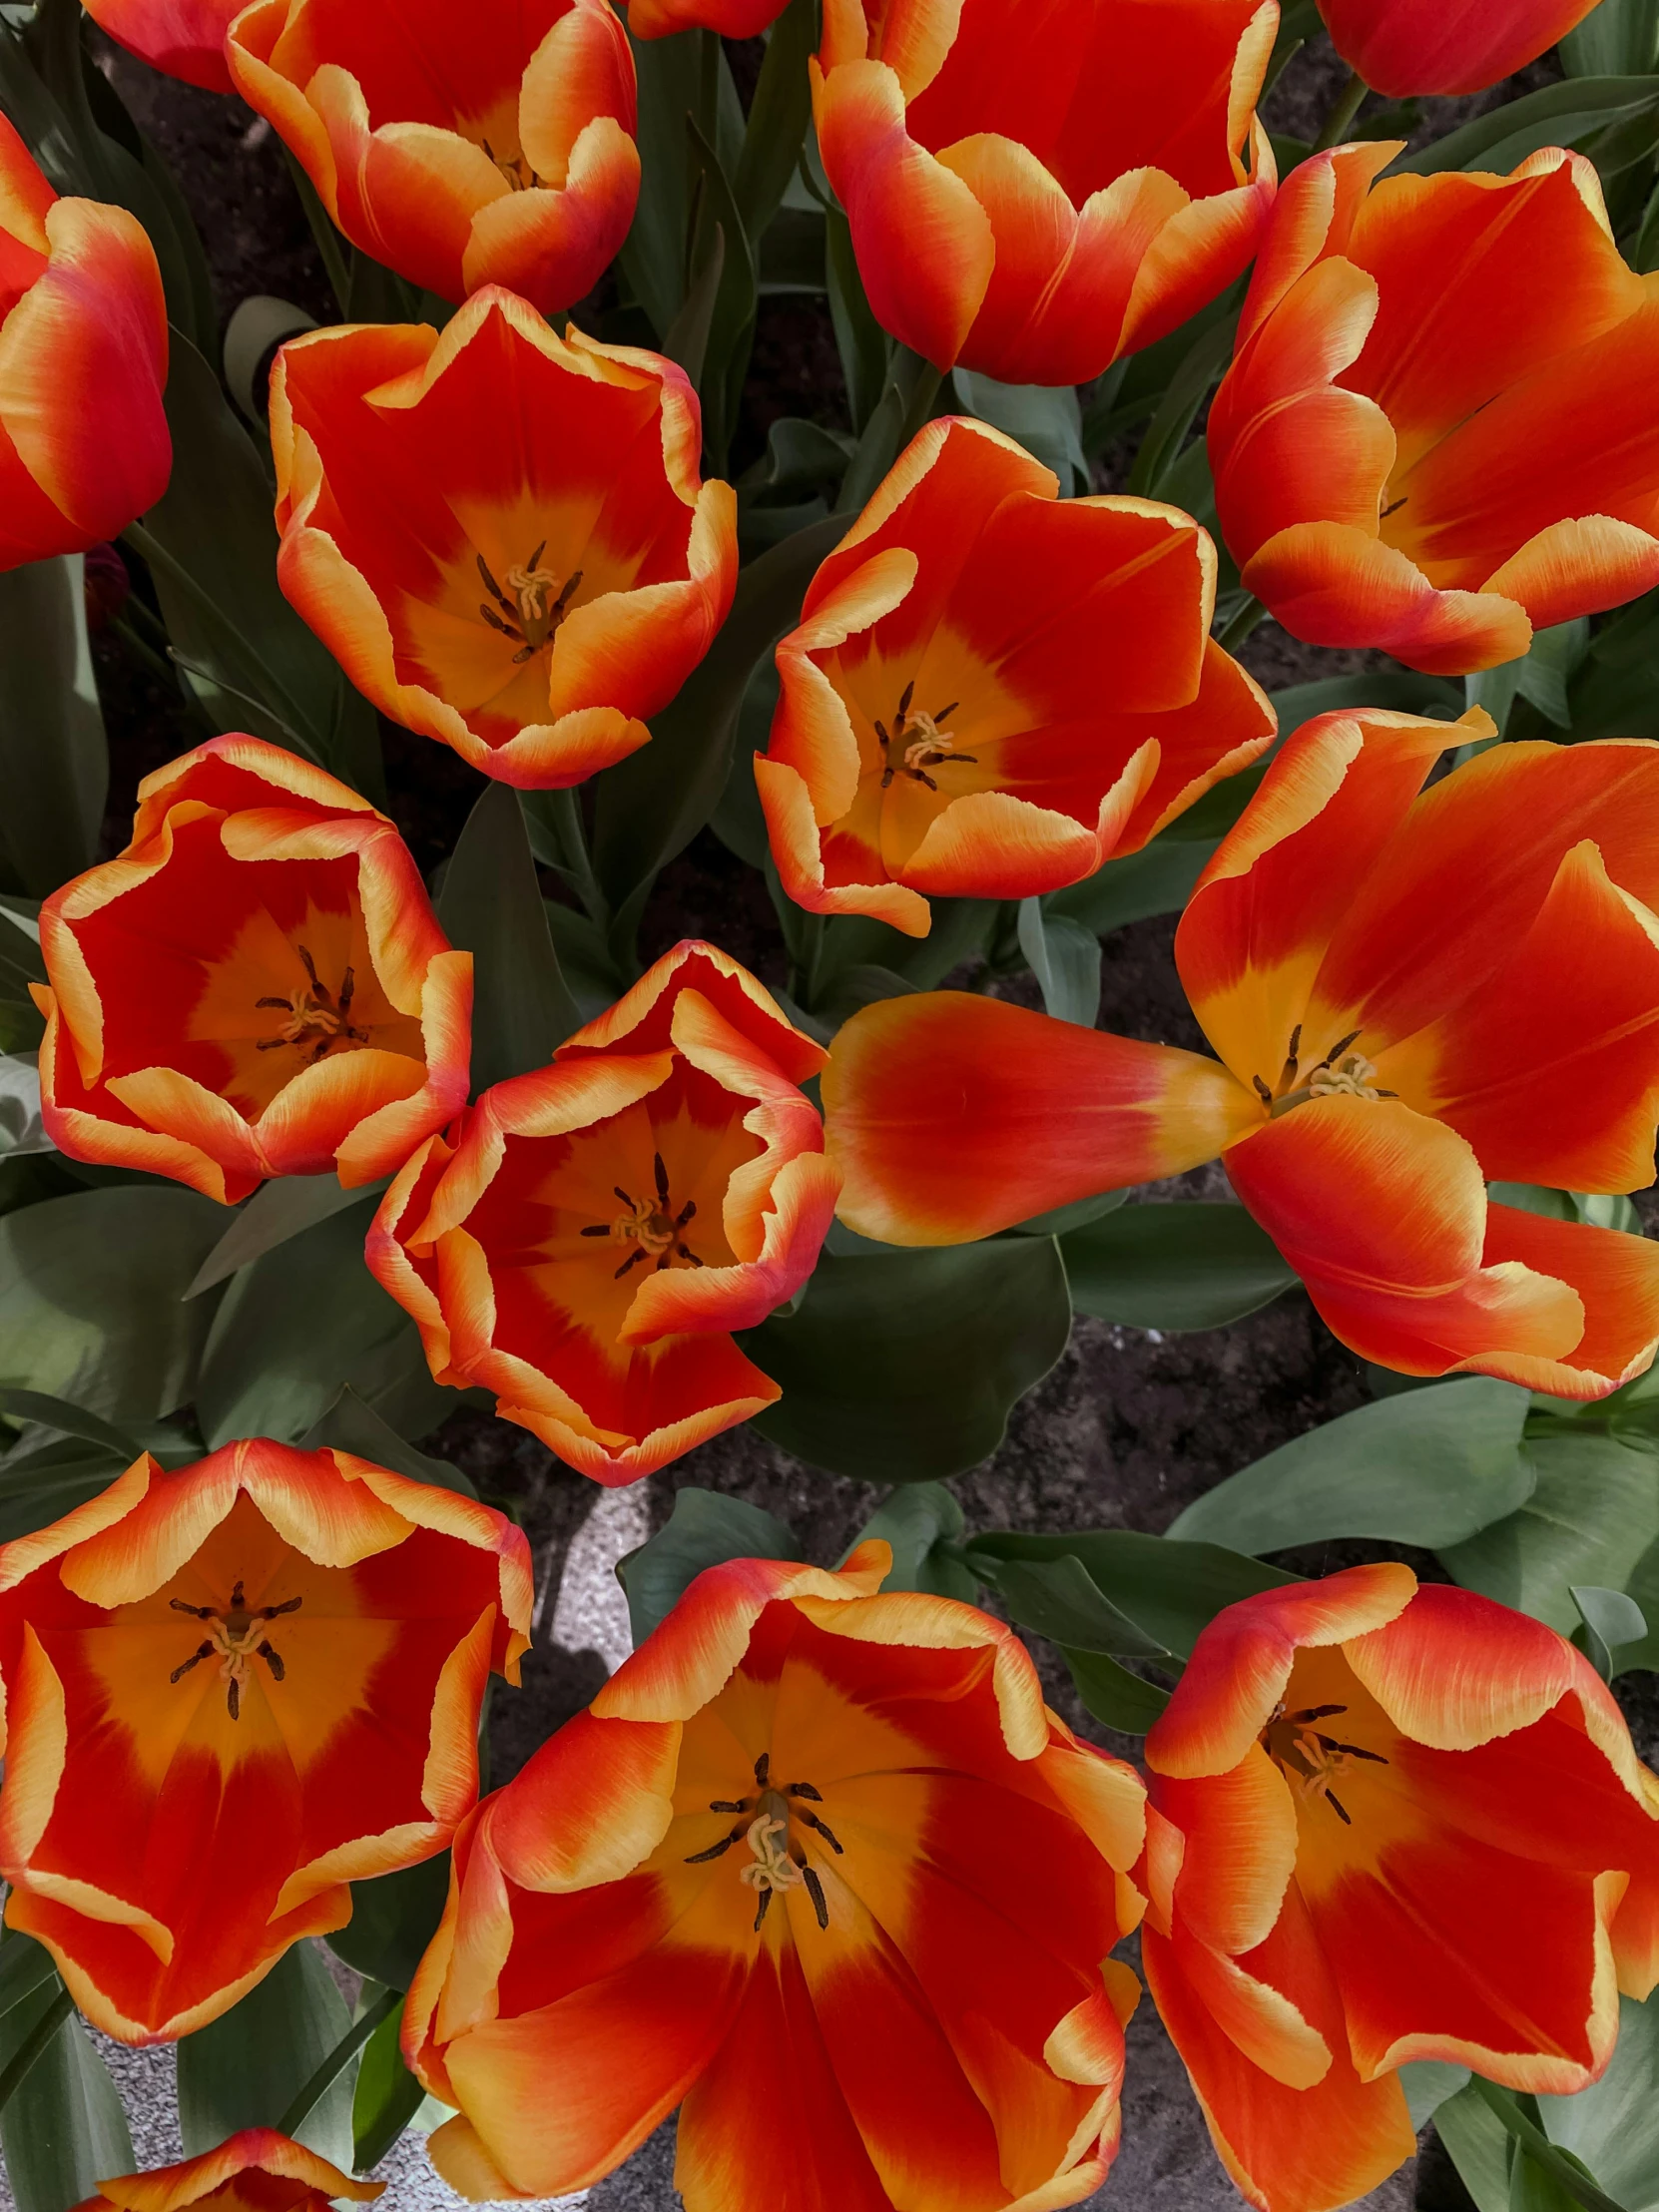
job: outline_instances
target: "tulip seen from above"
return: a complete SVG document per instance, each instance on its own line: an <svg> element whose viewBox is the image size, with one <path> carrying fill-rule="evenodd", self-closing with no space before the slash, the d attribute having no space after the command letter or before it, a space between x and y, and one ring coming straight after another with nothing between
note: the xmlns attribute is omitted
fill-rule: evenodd
<svg viewBox="0 0 1659 2212"><path fill-rule="evenodd" d="M1272 741L1276 718L1260 687L1208 636L1215 591L1215 548L1200 526L1173 508L1131 498L1057 499L1057 478L1010 439L968 418L937 420L920 433L808 589L801 624L777 649L783 693L757 777L782 885L797 902L820 913L868 913L914 936L930 929L929 895L1023 898L1080 879L1114 855L1137 850L1216 781L1253 761Z"/></svg>
<svg viewBox="0 0 1659 2212"><path fill-rule="evenodd" d="M193 2207L212 2208L212 2212L325 2212L338 2201L369 2203L385 2193L386 2183L355 2180L312 2151L271 2128L248 2128L233 2135L215 2149L173 2165L100 2181L97 2194L83 2201L73 2212L190 2212Z"/></svg>
<svg viewBox="0 0 1659 2212"><path fill-rule="evenodd" d="M907 1246L966 1242L1090 1195L1178 1173L1220 1154L1237 1193L1299 1274L1334 1334L1364 1358L1405 1374L1486 1373L1567 1398L1597 1398L1648 1367L1659 1344L1659 1249L1642 1237L1547 1218L1487 1198L1486 1181L1625 1193L1652 1183L1659 1083L1659 746L1503 744L1426 783L1451 733L1446 725L1393 714L1319 717L1289 738L1198 882L1176 935L1176 966L1217 1058L1084 1029L992 999L958 992L912 995L867 1006L837 1034L824 1087L830 1153L845 1178L839 1213L860 1233ZM1478 709L1453 729L1490 731Z"/></svg>

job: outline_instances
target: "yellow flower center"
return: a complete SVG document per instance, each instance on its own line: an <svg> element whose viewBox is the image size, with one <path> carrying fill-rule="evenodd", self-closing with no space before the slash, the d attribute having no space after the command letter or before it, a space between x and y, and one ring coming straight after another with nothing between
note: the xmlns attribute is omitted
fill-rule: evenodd
<svg viewBox="0 0 1659 2212"><path fill-rule="evenodd" d="M1333 1783L1353 1760L1382 1765L1389 1763L1384 1757L1364 1747L1339 1740L1320 1731L1314 1724L1347 1713L1346 1704L1326 1704L1288 1713L1282 1700L1259 1738L1265 1749L1298 1794L1310 1801L1323 1800L1346 1826L1352 1826L1351 1816L1333 1790Z"/></svg>
<svg viewBox="0 0 1659 2212"><path fill-rule="evenodd" d="M670 1178L661 1152L654 1155L655 1198L636 1199L619 1185L613 1191L625 1210L607 1222L585 1226L579 1233L586 1238L608 1237L615 1243L635 1246L613 1273L618 1281L644 1260L655 1256L659 1273L677 1258L698 1269L705 1264L684 1242L682 1233L697 1212L695 1201L688 1199L676 1213L671 1211Z"/></svg>
<svg viewBox="0 0 1659 2212"><path fill-rule="evenodd" d="M1393 1100L1398 1093L1377 1086L1378 1068L1363 1054L1352 1049L1362 1032L1357 1029L1338 1040L1304 1077L1302 1073L1302 1024L1298 1024L1291 1034L1287 1056L1276 1086L1271 1087L1259 1073L1252 1077L1254 1088L1273 1119L1316 1098L1347 1094L1369 1101Z"/></svg>
<svg viewBox="0 0 1659 2212"><path fill-rule="evenodd" d="M897 775L905 775L935 791L939 788L930 771L948 762L974 765L976 757L959 752L955 738L942 726L961 704L957 701L931 715L911 707L914 688L912 680L901 695L891 731L878 719L873 724L883 756L882 790L888 789ZM902 749L896 763L893 752Z"/></svg>
<svg viewBox="0 0 1659 2212"><path fill-rule="evenodd" d="M239 1720L243 1685L249 1680L253 1659L263 1659L275 1680L281 1681L285 1673L284 1663L267 1636L268 1623L298 1610L304 1601L299 1595L276 1605L252 1609L246 1604L244 1579L237 1579L227 1609L194 1605L174 1597L170 1607L209 1625L210 1632L187 1659L171 1671L170 1681L176 1684L205 1660L220 1658L219 1676L227 1685L227 1710L232 1721Z"/></svg>
<svg viewBox="0 0 1659 2212"><path fill-rule="evenodd" d="M556 573L540 566L545 540L525 562L507 568L504 585L497 580L481 554L477 556L477 568L491 599L480 604L479 613L487 624L518 647L512 657L515 665L524 663L551 643L582 581L583 573L579 568L562 581Z"/></svg>
<svg viewBox="0 0 1659 2212"><path fill-rule="evenodd" d="M740 1880L759 1894L753 1927L760 1931L776 1893L805 1889L821 1930L829 1929L829 1903L820 1874L808 1859L806 1838L797 1831L808 1830L837 1858L843 1855L843 1847L815 1807L824 1802L821 1792L809 1782L798 1781L779 1787L770 1780L770 1753L762 1753L755 1763L756 1797L710 1801L710 1812L747 1816L715 1845L687 1857L686 1864L703 1864L720 1858L740 1843L747 1843L752 1859L740 1868Z"/></svg>
<svg viewBox="0 0 1659 2212"><path fill-rule="evenodd" d="M353 969L348 965L344 971L337 999L319 979L312 957L304 945L294 947L307 975L307 983L286 996L265 995L255 1001L257 1008L278 1010L284 1015L275 1036L259 1040L255 1049L262 1052L288 1046L309 1046L312 1063L323 1057L335 1042L343 1040L367 1041L367 1032L351 1023L350 1014L354 988Z"/></svg>

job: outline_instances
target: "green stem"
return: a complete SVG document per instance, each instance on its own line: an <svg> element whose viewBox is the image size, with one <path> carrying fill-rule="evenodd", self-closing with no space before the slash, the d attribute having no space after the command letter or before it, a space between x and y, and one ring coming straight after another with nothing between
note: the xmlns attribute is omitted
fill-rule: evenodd
<svg viewBox="0 0 1659 2212"><path fill-rule="evenodd" d="M342 318L349 313L349 272L340 235L303 167L284 143L283 153Z"/></svg>
<svg viewBox="0 0 1659 2212"><path fill-rule="evenodd" d="M827 917L821 913L805 912L801 917L799 928L800 956L797 961L800 1003L809 1012L816 1010L826 937Z"/></svg>
<svg viewBox="0 0 1659 2212"><path fill-rule="evenodd" d="M1223 650L1232 653L1247 640L1267 614L1267 608L1258 600L1251 596L1230 620L1215 640Z"/></svg>
<svg viewBox="0 0 1659 2212"><path fill-rule="evenodd" d="M586 913L602 930L609 925L610 908L593 866L583 823L579 794L574 788L521 794L522 802L544 832L552 856L548 863L564 876L575 891Z"/></svg>
<svg viewBox="0 0 1659 2212"><path fill-rule="evenodd" d="M1335 101L1312 151L1317 153L1339 146L1346 141L1370 88L1358 72L1353 72Z"/></svg>
<svg viewBox="0 0 1659 2212"><path fill-rule="evenodd" d="M1515 2094L1477 2074L1471 2074L1470 2087L1498 2118L1506 2131L1587 2212L1622 2212L1622 2207L1592 2182L1576 2163L1561 2152L1525 2112Z"/></svg>
<svg viewBox="0 0 1659 2212"><path fill-rule="evenodd" d="M837 512L855 513L863 507L896 460L929 419L944 373L903 344L895 344L891 351L885 387L866 424L842 483Z"/></svg>
<svg viewBox="0 0 1659 2212"><path fill-rule="evenodd" d="M135 661L172 693L186 697L187 704L197 705L184 691L175 669L121 615L110 618L107 626Z"/></svg>
<svg viewBox="0 0 1659 2212"><path fill-rule="evenodd" d="M291 2138L384 2019L403 2001L403 1993L388 1986L351 2026L301 2088L277 2124L277 2132Z"/></svg>
<svg viewBox="0 0 1659 2212"><path fill-rule="evenodd" d="M0 2111L4 2110L66 2020L74 2012L74 2001L68 1989L61 1987L0 2073Z"/></svg>

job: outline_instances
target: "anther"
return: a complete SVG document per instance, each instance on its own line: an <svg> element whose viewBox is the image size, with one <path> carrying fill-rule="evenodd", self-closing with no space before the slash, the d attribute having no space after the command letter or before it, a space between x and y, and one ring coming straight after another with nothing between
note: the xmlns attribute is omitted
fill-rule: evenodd
<svg viewBox="0 0 1659 2212"><path fill-rule="evenodd" d="M760 1891L758 1908L753 1925L753 1931L759 1933L766 1918L775 1892L770 1888L765 1888Z"/></svg>
<svg viewBox="0 0 1659 2212"><path fill-rule="evenodd" d="M710 1801L709 1811L727 1814L747 1813L750 1809L750 1800L739 1801Z"/></svg>
<svg viewBox="0 0 1659 2212"><path fill-rule="evenodd" d="M829 1909L820 1878L812 1867L804 1863L799 1863L802 1880L810 1896L821 1931L827 1932L829 1927Z"/></svg>
<svg viewBox="0 0 1659 2212"><path fill-rule="evenodd" d="M217 1647L212 1639L206 1639L192 1656L171 1672L170 1683L176 1684L190 1671L204 1659L213 1656ZM194 1612L196 1608L183 1608Z"/></svg>
<svg viewBox="0 0 1659 2212"><path fill-rule="evenodd" d="M797 1782L787 1786L785 1795L794 1798L803 1798L816 1803L823 1803L822 1794L811 1783Z"/></svg>
<svg viewBox="0 0 1659 2212"><path fill-rule="evenodd" d="M822 1836L836 1856L843 1856L843 1847L830 1828L827 1823L809 1809L802 1808L797 1815L802 1823Z"/></svg>
<svg viewBox="0 0 1659 2212"><path fill-rule="evenodd" d="M754 1767L754 1776L757 1786L762 1789L768 1788L768 1778L770 1763L770 1752L763 1752L756 1761Z"/></svg>
<svg viewBox="0 0 1659 2212"><path fill-rule="evenodd" d="M1362 1032L1362 1028L1356 1028L1333 1045L1319 1065L1328 1068L1333 1066L1340 1056L1354 1044Z"/></svg>
<svg viewBox="0 0 1659 2212"><path fill-rule="evenodd" d="M703 1851L687 1856L684 1864L698 1864L710 1862L721 1857L735 1845L744 1840L748 1828L741 1826L732 1831L713 1846Z"/></svg>
<svg viewBox="0 0 1659 2212"><path fill-rule="evenodd" d="M1274 1094L1266 1082L1258 1073L1252 1076L1253 1085L1263 1104L1271 1108L1274 1103Z"/></svg>

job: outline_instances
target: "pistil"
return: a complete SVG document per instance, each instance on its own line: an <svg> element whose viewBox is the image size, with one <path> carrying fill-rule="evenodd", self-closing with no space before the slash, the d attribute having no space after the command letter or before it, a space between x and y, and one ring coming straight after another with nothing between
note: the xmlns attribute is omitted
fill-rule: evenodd
<svg viewBox="0 0 1659 2212"><path fill-rule="evenodd" d="M308 949L301 944L294 948L306 972L307 982L288 996L267 995L256 1000L256 1008L279 1010L286 1016L276 1036L259 1040L256 1049L262 1052L289 1046L310 1045L308 1065L320 1060L338 1040L367 1041L367 1031L352 1024L350 1016L354 990L354 972L348 964L344 971L337 1000L320 980Z"/></svg>
<svg viewBox="0 0 1659 2212"><path fill-rule="evenodd" d="M514 665L524 664L552 642L583 579L580 568L562 582L556 572L539 566L547 543L543 541L524 564L515 564L506 571L506 589L498 582L481 554L477 556L477 568L494 604L480 602L479 613L489 626L519 646L513 657Z"/></svg>
<svg viewBox="0 0 1659 2212"><path fill-rule="evenodd" d="M614 1280L620 1280L643 1261L655 1256L659 1273L668 1268L676 1257L699 1269L705 1264L684 1242L682 1233L697 1212L695 1201L688 1199L676 1214L671 1213L670 1179L661 1153L654 1154L655 1201L635 1199L619 1185L613 1191L625 1210L607 1222L586 1226L578 1233L586 1238L608 1237L618 1244L632 1244L635 1248L614 1271Z"/></svg>
<svg viewBox="0 0 1659 2212"><path fill-rule="evenodd" d="M710 1801L710 1811L745 1816L714 1845L687 1857L687 1865L708 1863L722 1857L741 1842L747 1842L753 1857L740 1871L740 1880L759 1894L753 1927L757 1933L763 1926L775 1894L799 1888L807 1892L821 1931L829 1930L829 1906L820 1875L808 1860L804 1844L792 1835L796 1823L816 1834L837 1858L844 1849L826 1821L811 1808L824 1802L821 1792L810 1783L797 1781L780 1788L770 1780L770 1753L763 1753L755 1762L756 1797Z"/></svg>
<svg viewBox="0 0 1659 2212"><path fill-rule="evenodd" d="M961 703L954 702L931 715L911 708L914 686L913 680L903 688L891 733L879 719L872 723L883 754L882 790L886 790L900 773L936 792L940 788L929 770L948 763L976 765L977 757L959 751L953 735L941 727ZM892 759L893 749L903 747L898 763Z"/></svg>
<svg viewBox="0 0 1659 2212"><path fill-rule="evenodd" d="M1383 1756L1320 1732L1313 1723L1345 1714L1347 1706L1333 1703L1289 1713L1281 1701L1259 1738L1264 1748L1301 1796L1310 1800L1324 1800L1345 1826L1353 1826L1352 1817L1332 1788L1332 1779L1341 1775L1350 1760L1385 1765L1389 1763Z"/></svg>
<svg viewBox="0 0 1659 2212"><path fill-rule="evenodd" d="M220 1660L220 1678L225 1681L229 1718L239 1721L243 1687L249 1680L253 1659L263 1659L276 1682L285 1678L285 1664L265 1633L270 1622L298 1610L304 1601L299 1595L273 1606L250 1608L246 1603L244 1579L237 1579L228 1608L194 1605L177 1598L170 1600L171 1608L213 1626L196 1651L169 1674L174 1685L203 1661L217 1656Z"/></svg>
<svg viewBox="0 0 1659 2212"><path fill-rule="evenodd" d="M1301 1079L1301 1049L1302 1027L1300 1023L1291 1032L1287 1056L1276 1086L1271 1087L1259 1073L1252 1077L1253 1087L1273 1118L1323 1096L1350 1095L1372 1102L1397 1099L1398 1093L1377 1085L1378 1067L1362 1053L1352 1050L1363 1031L1356 1029L1339 1039L1309 1071L1306 1079Z"/></svg>

